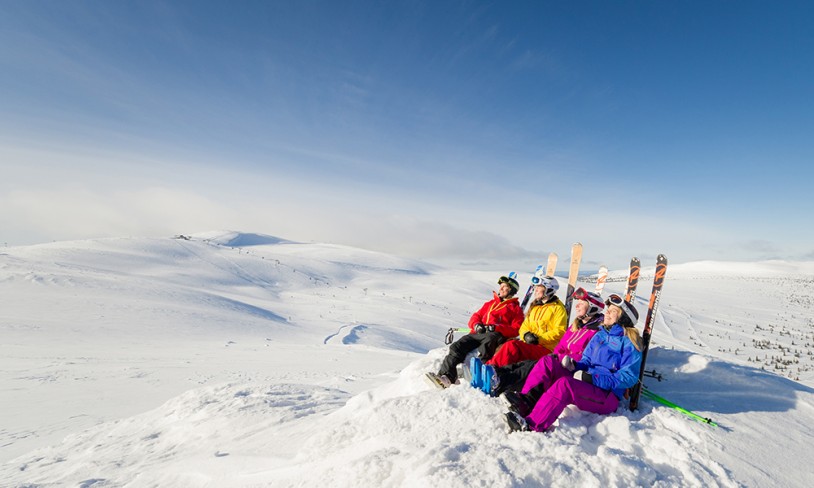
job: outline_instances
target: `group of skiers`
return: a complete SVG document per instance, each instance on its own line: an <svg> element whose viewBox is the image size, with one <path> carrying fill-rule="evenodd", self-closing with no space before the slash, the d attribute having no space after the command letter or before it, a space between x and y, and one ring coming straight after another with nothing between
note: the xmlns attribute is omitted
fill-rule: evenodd
<svg viewBox="0 0 814 488"><path fill-rule="evenodd" d="M427 378L440 389L459 383L457 367L462 364L463 377L472 385L494 396L503 395L510 407L504 418L512 431L547 431L568 405L576 405L579 409L599 414L607 414L616 410L627 389L633 387L638 381L642 355L642 340L635 326L639 314L633 304L612 293L605 301L598 294L579 288L572 294L575 319L568 327L566 307L556 294L560 286L554 276L533 277L533 299L525 315L516 295L520 285L513 276L501 276L498 281L499 289L469 320L470 333L453 342L437 373L426 373Z"/></svg>

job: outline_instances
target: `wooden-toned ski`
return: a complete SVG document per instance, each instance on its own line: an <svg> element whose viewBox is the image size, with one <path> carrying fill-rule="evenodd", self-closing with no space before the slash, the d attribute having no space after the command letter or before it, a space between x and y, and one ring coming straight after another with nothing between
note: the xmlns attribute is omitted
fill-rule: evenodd
<svg viewBox="0 0 814 488"><path fill-rule="evenodd" d="M572 296L574 291L582 256L583 247L581 243L576 243L572 245L571 252L571 260L569 269L567 293L566 296L565 305L567 316L567 323L570 323L571 305L573 300Z"/></svg>

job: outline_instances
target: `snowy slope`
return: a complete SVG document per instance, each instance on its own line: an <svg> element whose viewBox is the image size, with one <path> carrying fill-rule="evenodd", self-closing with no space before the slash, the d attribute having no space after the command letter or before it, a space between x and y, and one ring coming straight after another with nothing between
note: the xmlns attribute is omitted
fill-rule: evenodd
<svg viewBox="0 0 814 488"><path fill-rule="evenodd" d="M460 326L489 295L497 276L492 272L460 271L341 246L296 243L275 237L222 231L195 235L185 239L110 239L2 249L0 253L0 331L4 339L0 345L0 479L11 486L503 486L620 486L635 485L808 486L812 455L814 310L814 263L690 263L669 268L648 364L665 375L665 382L647 381L654 391L721 424L717 429L645 400L635 414L623 409L608 418L568 409L551 433L506 434L501 418L504 405L465 386L437 392L421 381L421 373L435 368L445 352L441 340L447 328ZM637 303L643 311L653 269L644 268ZM624 283L611 281L605 290L620 291Z"/></svg>

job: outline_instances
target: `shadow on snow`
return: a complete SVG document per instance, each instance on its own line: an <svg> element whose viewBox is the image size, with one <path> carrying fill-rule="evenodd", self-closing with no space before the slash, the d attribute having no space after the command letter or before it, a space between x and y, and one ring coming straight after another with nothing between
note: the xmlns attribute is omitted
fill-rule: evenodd
<svg viewBox="0 0 814 488"><path fill-rule="evenodd" d="M756 368L737 365L704 357L691 352L659 348L652 348L647 359L647 370L653 369L665 376L664 380L660 382L653 378L644 377L644 384L655 393L687 409L723 414L728 414L761 411L788 411L796 408L798 400L798 393L814 393L814 389L775 374Z"/></svg>

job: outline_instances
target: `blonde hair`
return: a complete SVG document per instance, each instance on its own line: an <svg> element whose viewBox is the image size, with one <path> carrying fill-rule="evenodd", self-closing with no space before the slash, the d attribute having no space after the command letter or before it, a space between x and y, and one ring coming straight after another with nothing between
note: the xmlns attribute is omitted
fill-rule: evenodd
<svg viewBox="0 0 814 488"><path fill-rule="evenodd" d="M628 326L623 326L625 334L637 350L641 351L643 347L643 342L639 332L635 325L626 325ZM617 305L611 304L608 308L614 307L619 310L620 318L625 316L624 311L621 307ZM619 321L617 319L617 324Z"/></svg>
<svg viewBox="0 0 814 488"><path fill-rule="evenodd" d="M581 318L577 317L573 320L573 321L569 327L571 331L576 331L583 327L585 325L586 321Z"/></svg>
<svg viewBox="0 0 814 488"><path fill-rule="evenodd" d="M641 351L643 347L642 339L636 326L624 327L625 334L631 342L635 348L639 351Z"/></svg>

